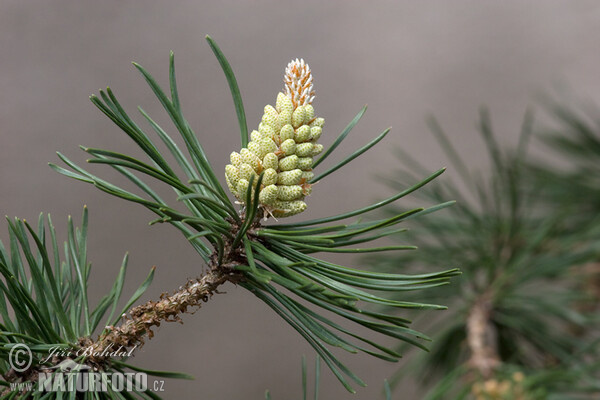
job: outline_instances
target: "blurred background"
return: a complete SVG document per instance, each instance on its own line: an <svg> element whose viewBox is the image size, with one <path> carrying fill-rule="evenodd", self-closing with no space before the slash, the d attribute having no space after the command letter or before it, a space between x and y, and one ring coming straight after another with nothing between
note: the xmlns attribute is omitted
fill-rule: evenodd
<svg viewBox="0 0 600 400"><path fill-rule="evenodd" d="M396 169L393 148L399 146L433 171L448 163L423 121L426 115L435 114L469 165L475 168L488 163L474 126L480 104L490 107L500 143L515 142L525 110L536 105L536 94L556 86L569 87L598 103L600 83L598 42L600 23L600 5L594 1L451 1L408 2L316 1L279 2L259 1L106 1L98 2L1 0L0 5L0 213L34 220L40 211L51 213L63 233L67 214L79 216L84 203L90 208L90 246L96 299L108 289L126 251L130 253L130 270L124 293L131 293L153 265L158 266L156 278L145 299L170 291L201 272L202 266L191 247L171 226L147 226L151 213L52 172L46 163L57 162L56 150L81 163L86 158L79 145L137 154L134 144L88 101L88 96L109 85L131 114L139 104L160 123L169 124L159 104L130 62L139 62L162 83L166 83L169 51L174 50L184 113L206 149L215 168L222 171L231 151L239 150L237 120L225 78L203 37L209 33L219 44L236 73L244 101L250 130L257 127L265 104L273 104L281 87L284 67L294 57L304 58L313 70L316 92L315 109L327 122L321 141L327 147L366 102L370 108L337 154L341 158L389 126L394 128L385 141L313 190L308 211L298 218L312 218L357 207L390 194L390 190L373 178ZM153 369L184 371L197 377L195 381L166 381L164 398L261 399L268 387L276 400L300 398L300 355L313 359L312 351L289 326L250 294L230 284L194 315L184 316L185 326L162 325L155 338L136 354L134 364ZM322 374L322 399L379 399L383 380L394 372L398 366L368 357L354 356L343 358L370 386L351 397L327 370ZM401 391L403 399L413 396L409 385ZM438 269L452 266L452 260L443 260ZM0 239L7 238L3 222Z"/></svg>

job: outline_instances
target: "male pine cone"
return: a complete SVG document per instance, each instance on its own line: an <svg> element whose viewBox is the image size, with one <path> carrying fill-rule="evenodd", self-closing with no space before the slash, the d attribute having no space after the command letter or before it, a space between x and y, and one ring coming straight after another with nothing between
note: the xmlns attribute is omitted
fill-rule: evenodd
<svg viewBox="0 0 600 400"><path fill-rule="evenodd" d="M264 107L264 114L257 130L252 131L248 145L239 152L232 152L230 158L231 164L226 165L225 174L228 187L238 200L245 201L249 182L257 183L259 174L263 174L259 195L260 206L275 217L286 217L301 213L307 206L303 199L311 192L310 180L315 176L312 171L313 157L322 152L324 146L316 143L321 135L324 122L324 118L316 118L312 102L314 95L310 68L304 61L296 59L288 64L284 77L284 93L278 93L275 107L268 105Z"/></svg>

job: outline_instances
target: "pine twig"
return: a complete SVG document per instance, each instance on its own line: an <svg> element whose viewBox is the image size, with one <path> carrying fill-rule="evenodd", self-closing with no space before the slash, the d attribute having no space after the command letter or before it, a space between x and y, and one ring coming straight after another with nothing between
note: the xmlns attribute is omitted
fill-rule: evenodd
<svg viewBox="0 0 600 400"><path fill-rule="evenodd" d="M239 277L237 273L221 269L213 269L199 279L190 280L171 295L163 294L158 302L152 300L131 309L124 323L117 327L107 327L107 331L101 335L95 343L89 343L88 346L92 348L91 354L96 354L91 360L98 363L108 360L105 354L117 349L130 350L143 346L145 337L152 338L154 334L151 328L158 327L163 322L181 322L181 314L187 313L189 308L200 308L203 302L207 302L214 293L218 293L217 288L228 281L237 281Z"/></svg>
<svg viewBox="0 0 600 400"><path fill-rule="evenodd" d="M490 316L492 309L491 303L487 296L483 296L476 300L469 313L466 324L467 330L467 341L471 355L469 359L469 364L479 372L483 377L488 378L492 375L495 367L497 367L500 361L495 344L495 330L490 321Z"/></svg>

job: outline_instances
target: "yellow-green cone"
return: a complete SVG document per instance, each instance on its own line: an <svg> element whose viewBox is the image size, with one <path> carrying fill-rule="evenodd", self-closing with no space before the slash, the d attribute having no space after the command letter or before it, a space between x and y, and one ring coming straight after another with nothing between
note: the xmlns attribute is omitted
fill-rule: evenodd
<svg viewBox="0 0 600 400"><path fill-rule="evenodd" d="M301 60L296 59L288 64L284 77L284 92L278 94L275 106L267 105L257 130L251 131L249 144L238 152L232 152L230 158L231 163L225 169L227 184L231 192L241 201L246 200L246 193L251 177L256 183L260 174L264 173L259 195L259 202L263 208L276 217L286 217L303 212L307 206L303 199L312 192L311 185L307 182L315 176L312 172L313 157L323 151L323 145L315 143L321 136L324 118L315 118L315 110L311 104L314 97L310 67Z"/></svg>

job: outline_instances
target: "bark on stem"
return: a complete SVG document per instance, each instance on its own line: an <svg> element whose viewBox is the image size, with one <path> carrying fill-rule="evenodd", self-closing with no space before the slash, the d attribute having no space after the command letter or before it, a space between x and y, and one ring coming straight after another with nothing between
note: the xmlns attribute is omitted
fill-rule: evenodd
<svg viewBox="0 0 600 400"><path fill-rule="evenodd" d="M500 359L497 353L496 342L496 333L494 328L490 321L490 317L492 310L492 306L490 301L487 296L483 296L474 302L474 304L469 313L466 326L467 330L467 341L471 355L469 360L469 364L478 371L479 371L484 378L488 378L492 376L494 368L500 363Z"/></svg>
<svg viewBox="0 0 600 400"><path fill-rule="evenodd" d="M107 331L101 335L95 343L82 341L81 345L91 349L91 353L97 355L89 357L91 362L98 363L103 363L109 358L105 355L120 348L126 351L142 346L146 337L153 338L152 328L160 326L161 322L181 322L181 314L188 312L188 308L198 308L214 294L219 286L227 281L237 279L237 274L221 269L215 269L198 279L189 281L177 291L171 295L163 294L159 301L150 301L145 304L132 308L121 325L117 327L107 327Z"/></svg>

